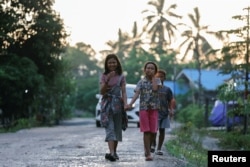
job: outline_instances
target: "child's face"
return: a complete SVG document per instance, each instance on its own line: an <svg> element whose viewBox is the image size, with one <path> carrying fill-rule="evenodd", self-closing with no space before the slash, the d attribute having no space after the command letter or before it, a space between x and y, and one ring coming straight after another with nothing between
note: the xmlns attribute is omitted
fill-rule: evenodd
<svg viewBox="0 0 250 167"><path fill-rule="evenodd" d="M148 65L147 63L145 70L144 71L146 76L154 77L153 76L155 75L156 71L154 70L156 70L154 65L149 63Z"/></svg>
<svg viewBox="0 0 250 167"><path fill-rule="evenodd" d="M110 72L111 71L115 71L117 68L118 64L116 60L117 59L111 58L107 61L107 66Z"/></svg>
<svg viewBox="0 0 250 167"><path fill-rule="evenodd" d="M160 78L161 81L164 81L165 79L165 78L164 74L157 72L156 75L157 78Z"/></svg>

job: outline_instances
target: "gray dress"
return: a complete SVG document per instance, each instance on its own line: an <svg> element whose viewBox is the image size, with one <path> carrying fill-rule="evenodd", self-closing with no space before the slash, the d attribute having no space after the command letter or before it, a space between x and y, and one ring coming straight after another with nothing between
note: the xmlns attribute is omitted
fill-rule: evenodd
<svg viewBox="0 0 250 167"><path fill-rule="evenodd" d="M111 111L109 112L108 121L108 125L109 126L105 127L106 136L105 140L106 142L111 141L122 141L122 114L121 112ZM112 95L117 96L121 96L121 89L120 82L123 76L119 76L116 84L112 87L112 91L108 92Z"/></svg>

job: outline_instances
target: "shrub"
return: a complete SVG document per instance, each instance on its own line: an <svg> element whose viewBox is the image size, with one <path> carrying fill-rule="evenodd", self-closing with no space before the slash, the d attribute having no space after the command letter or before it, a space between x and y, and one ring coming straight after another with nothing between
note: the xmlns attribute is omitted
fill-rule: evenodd
<svg viewBox="0 0 250 167"><path fill-rule="evenodd" d="M204 111L200 108L198 107L200 106L192 104L179 111L176 119L180 122L185 124L189 122L191 122L194 126L199 127L203 127L205 122L204 119L205 119L204 115Z"/></svg>

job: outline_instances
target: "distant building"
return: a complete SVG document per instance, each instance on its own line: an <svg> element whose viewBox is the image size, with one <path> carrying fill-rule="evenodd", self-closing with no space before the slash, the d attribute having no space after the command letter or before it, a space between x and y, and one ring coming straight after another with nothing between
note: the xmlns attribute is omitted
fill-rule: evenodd
<svg viewBox="0 0 250 167"><path fill-rule="evenodd" d="M189 90L189 88L187 84L181 84L177 82L171 81L164 81L164 82L163 84L169 87L172 91L174 95L181 95L186 94Z"/></svg>
<svg viewBox="0 0 250 167"><path fill-rule="evenodd" d="M184 69L179 73L177 75L175 81L165 81L164 84L170 87L176 96L177 95L184 94L188 92L193 89L198 89L198 80L199 74L197 69ZM213 69L214 70L207 70L203 69L205 70L201 70L201 84L203 89L206 94L213 96L215 95L218 87L229 80L230 80L231 76L230 74L222 74L221 71Z"/></svg>

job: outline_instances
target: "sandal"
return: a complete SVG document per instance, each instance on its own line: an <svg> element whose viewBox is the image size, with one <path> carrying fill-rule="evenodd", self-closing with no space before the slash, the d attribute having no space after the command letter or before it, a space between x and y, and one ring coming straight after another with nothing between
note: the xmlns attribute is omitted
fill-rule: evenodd
<svg viewBox="0 0 250 167"><path fill-rule="evenodd" d="M117 153L115 151L114 156L114 158L117 160L119 160L119 157Z"/></svg>
<svg viewBox="0 0 250 167"><path fill-rule="evenodd" d="M146 157L145 160L146 161L153 161L153 159L150 155Z"/></svg>
<svg viewBox="0 0 250 167"><path fill-rule="evenodd" d="M158 155L163 155L163 152L159 150L157 150L155 154Z"/></svg>
<svg viewBox="0 0 250 167"><path fill-rule="evenodd" d="M109 160L110 161L116 161L116 158L112 155L107 153L106 155L105 153L105 159Z"/></svg>

